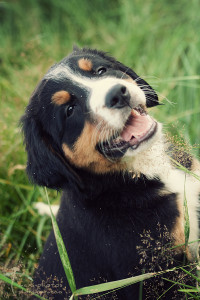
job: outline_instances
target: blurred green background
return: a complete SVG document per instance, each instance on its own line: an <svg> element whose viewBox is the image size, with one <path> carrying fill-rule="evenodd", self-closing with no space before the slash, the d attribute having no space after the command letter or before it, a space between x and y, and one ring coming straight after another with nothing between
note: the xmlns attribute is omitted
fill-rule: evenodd
<svg viewBox="0 0 200 300"><path fill-rule="evenodd" d="M18 123L31 94L37 83L50 66L71 52L73 45L86 46L106 51L125 64L133 68L138 74L149 82L159 94L160 99L165 105L152 109L152 113L160 121L164 123L164 129L173 134L175 140L181 141L185 140L192 145L191 151L198 156L200 152L199 142L200 128L200 0L163 0L155 1L147 0L143 2L139 0L70 0L11 0L9 1L0 1L0 148L0 272L8 273L17 267L17 281L22 282L30 279L26 276L31 276L51 226L49 218L45 216L39 216L33 208L33 203L39 201L45 201L42 189L32 187L29 183L25 173L26 156ZM51 192L51 200L56 202L60 195ZM4 293L0 285L0 296Z"/></svg>

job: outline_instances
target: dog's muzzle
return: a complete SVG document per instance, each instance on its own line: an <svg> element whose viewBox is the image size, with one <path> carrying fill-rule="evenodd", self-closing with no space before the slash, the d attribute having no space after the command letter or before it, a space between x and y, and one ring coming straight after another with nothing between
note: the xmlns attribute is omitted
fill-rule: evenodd
<svg viewBox="0 0 200 300"><path fill-rule="evenodd" d="M139 106L133 109L132 109L127 121L126 121L124 126L121 131L102 143L99 143L97 147L101 154L108 158L115 159L121 158L126 152L129 148L133 150L137 149L143 141L147 141L157 132L157 123L154 119L150 117L142 107L143 106ZM117 105L121 106L119 100Z"/></svg>

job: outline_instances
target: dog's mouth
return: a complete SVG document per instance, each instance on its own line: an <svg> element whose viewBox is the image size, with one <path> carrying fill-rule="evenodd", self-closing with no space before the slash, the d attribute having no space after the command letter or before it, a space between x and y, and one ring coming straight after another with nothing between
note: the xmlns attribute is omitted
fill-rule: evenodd
<svg viewBox="0 0 200 300"><path fill-rule="evenodd" d="M146 113L142 106L139 106L133 109L132 109L127 121L126 121L125 125L122 130L119 134L117 138L113 137L106 141L98 145L99 150L105 157L119 158L123 156L128 148L134 150L138 148L140 144L149 139L155 134L157 127L157 122Z"/></svg>

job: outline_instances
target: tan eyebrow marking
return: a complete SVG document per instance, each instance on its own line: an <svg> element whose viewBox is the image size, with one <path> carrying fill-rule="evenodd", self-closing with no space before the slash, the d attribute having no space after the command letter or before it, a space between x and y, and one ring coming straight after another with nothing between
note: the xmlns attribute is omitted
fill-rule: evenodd
<svg viewBox="0 0 200 300"><path fill-rule="evenodd" d="M67 103L70 99L71 96L70 96L69 92L62 90L60 91L59 91L54 94L53 95L51 99L53 103L55 103L57 105L61 105Z"/></svg>
<svg viewBox="0 0 200 300"><path fill-rule="evenodd" d="M136 81L134 80L130 77L122 80L125 80L136 85L137 85Z"/></svg>
<svg viewBox="0 0 200 300"><path fill-rule="evenodd" d="M91 71L92 69L92 64L91 60L84 58L82 58L78 60L78 64L79 68L85 71Z"/></svg>

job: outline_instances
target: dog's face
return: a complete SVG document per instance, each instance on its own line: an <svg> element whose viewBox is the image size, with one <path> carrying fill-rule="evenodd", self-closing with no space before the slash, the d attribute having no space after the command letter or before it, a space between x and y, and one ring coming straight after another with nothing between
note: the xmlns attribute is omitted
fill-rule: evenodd
<svg viewBox="0 0 200 300"><path fill-rule="evenodd" d="M147 114L147 108L158 104L158 99L154 90L133 71L102 52L85 49L76 49L73 53L51 68L44 77L32 96L23 120L26 144L29 157L29 164L27 168L31 169L33 154L35 157L34 161L40 160L39 146L48 149L48 155L46 155L46 164L53 165L52 157L59 159L61 164L64 161L77 168L83 168L96 173L105 173L126 168L126 157L135 156L140 152L148 149L157 138L159 124ZM36 138L41 140L33 143L30 134ZM49 155L51 160L47 160ZM29 123L32 123L31 129Z"/></svg>

